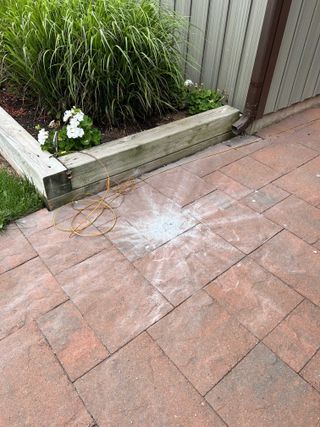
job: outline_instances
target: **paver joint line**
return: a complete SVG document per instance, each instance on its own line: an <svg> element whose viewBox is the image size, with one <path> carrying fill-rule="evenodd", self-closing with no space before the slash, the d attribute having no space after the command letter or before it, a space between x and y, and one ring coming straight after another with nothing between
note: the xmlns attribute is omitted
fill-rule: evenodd
<svg viewBox="0 0 320 427"><path fill-rule="evenodd" d="M89 427L99 427L96 423L93 416L92 415L88 409L85 403L82 398L79 394L76 388L73 384L75 380L73 381L70 377L65 368L60 361L45 335L44 334L39 327L37 327L43 339L47 344L47 345L52 351L56 360L57 364L59 364L62 370L72 385L73 388L79 399L83 404L83 406L87 409L85 410L89 413L92 420L88 426Z"/></svg>

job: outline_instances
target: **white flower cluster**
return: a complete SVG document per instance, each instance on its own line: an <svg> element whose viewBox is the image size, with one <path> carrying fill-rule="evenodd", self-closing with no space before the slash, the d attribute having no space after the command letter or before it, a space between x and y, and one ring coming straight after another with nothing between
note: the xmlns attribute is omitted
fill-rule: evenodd
<svg viewBox="0 0 320 427"><path fill-rule="evenodd" d="M184 82L184 86L187 88L193 87L194 85L193 81L189 79L188 79Z"/></svg>
<svg viewBox="0 0 320 427"><path fill-rule="evenodd" d="M84 130L80 127L80 123L83 121L84 117L84 113L80 110L74 107L70 110L65 111L63 118L63 120L66 124L68 121L67 130L67 134L68 138L73 139L75 139L80 138L84 136Z"/></svg>
<svg viewBox="0 0 320 427"><path fill-rule="evenodd" d="M38 141L41 146L44 145L49 136L49 132L44 129L41 129L38 134Z"/></svg>

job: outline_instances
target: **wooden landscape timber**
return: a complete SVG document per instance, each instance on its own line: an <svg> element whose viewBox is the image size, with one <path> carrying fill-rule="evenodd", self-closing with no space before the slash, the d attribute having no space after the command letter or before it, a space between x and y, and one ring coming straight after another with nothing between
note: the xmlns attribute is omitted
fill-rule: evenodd
<svg viewBox="0 0 320 427"><path fill-rule="evenodd" d="M98 192L104 190L107 175L109 175L113 184L117 184L130 177L137 176L195 153L201 150L230 138L233 124L239 117L239 111L228 105L209 111L119 139L79 152L66 155L57 159L49 154L42 151L37 141L3 110L0 108L0 152L19 173L28 177L42 194L49 209L54 209L74 199L79 199L89 192Z"/></svg>
<svg viewBox="0 0 320 427"><path fill-rule="evenodd" d="M57 159L49 153L42 151L37 141L15 120L3 109L0 106L0 153L15 170L18 174L26 177L32 182L45 201L60 194L63 194L71 190L71 184L68 178L66 167Z"/></svg>

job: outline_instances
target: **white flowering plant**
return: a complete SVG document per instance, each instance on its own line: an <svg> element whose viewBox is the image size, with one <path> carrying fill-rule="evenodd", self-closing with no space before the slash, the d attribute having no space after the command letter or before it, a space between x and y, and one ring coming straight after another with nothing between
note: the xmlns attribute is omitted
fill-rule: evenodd
<svg viewBox="0 0 320 427"><path fill-rule="evenodd" d="M184 83L184 105L189 115L193 115L213 109L217 108L223 105L223 99L224 97L222 93L208 89L205 89L203 85L199 85L188 78Z"/></svg>
<svg viewBox="0 0 320 427"><path fill-rule="evenodd" d="M91 118L83 113L80 108L73 107L73 108L64 112L62 120L52 120L48 126L48 130L39 126L35 127L38 131L38 141L42 149L56 155L61 155L95 146L101 144L101 132L97 129L93 127L93 122Z"/></svg>

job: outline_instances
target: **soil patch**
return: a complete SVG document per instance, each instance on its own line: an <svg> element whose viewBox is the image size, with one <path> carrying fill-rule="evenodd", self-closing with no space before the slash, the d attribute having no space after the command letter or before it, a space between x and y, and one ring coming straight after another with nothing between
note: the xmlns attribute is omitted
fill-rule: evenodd
<svg viewBox="0 0 320 427"><path fill-rule="evenodd" d="M36 137L38 133L34 127L38 124L45 126L48 122L48 117L40 111L36 104L25 99L17 94L15 94L4 87L0 91L0 106L8 113L22 126L31 134Z"/></svg>
<svg viewBox="0 0 320 427"><path fill-rule="evenodd" d="M12 92L7 88L5 87L0 90L0 106L5 110L22 126L32 135L36 138L38 132L35 128L36 124L45 127L53 118L46 114L38 108L36 102L28 100ZM176 111L167 113L161 116L152 117L144 122L129 124L120 128L111 128L104 126L98 126L102 133L102 143L107 142L140 132L148 129L175 121L187 117L186 111Z"/></svg>

